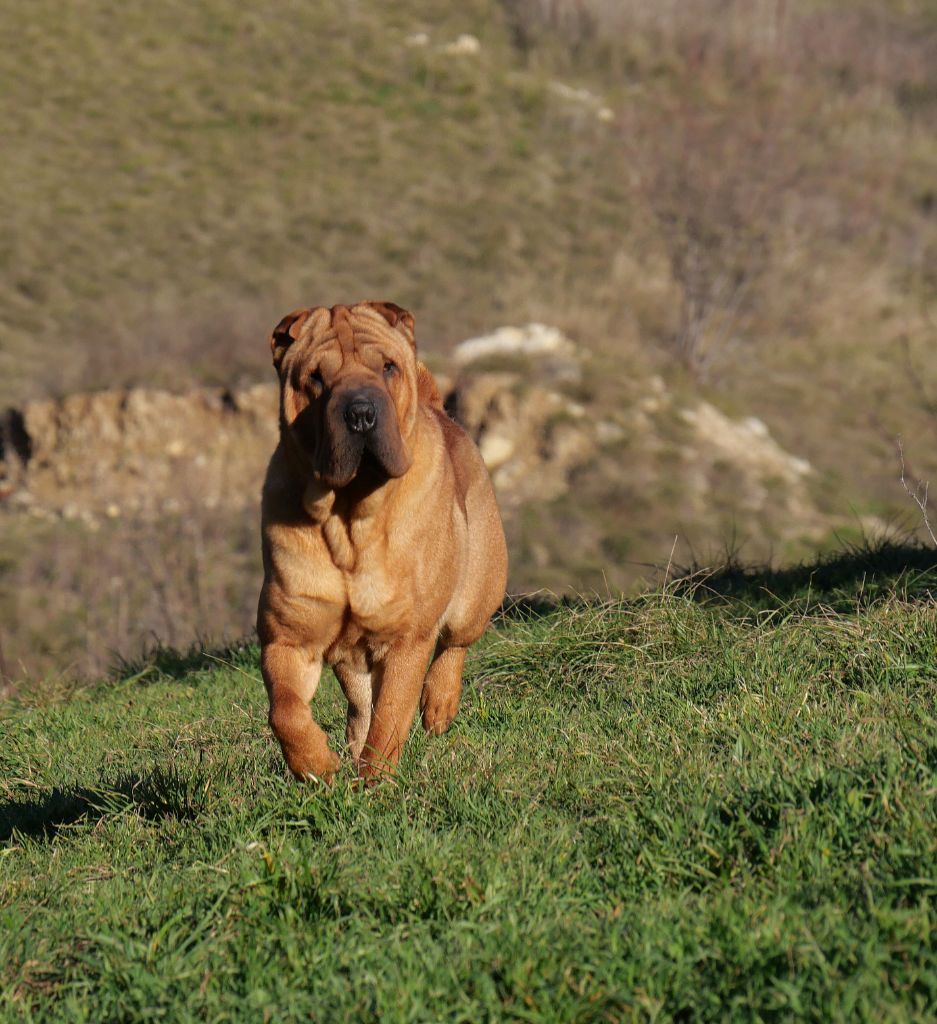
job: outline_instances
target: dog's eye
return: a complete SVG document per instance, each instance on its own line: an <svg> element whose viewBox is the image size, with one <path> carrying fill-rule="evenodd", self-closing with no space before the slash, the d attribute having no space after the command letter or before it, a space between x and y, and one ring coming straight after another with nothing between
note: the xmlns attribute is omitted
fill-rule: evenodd
<svg viewBox="0 0 937 1024"><path fill-rule="evenodd" d="M383 372L385 377L388 377L395 373L397 369L396 364L391 361L384 362Z"/></svg>

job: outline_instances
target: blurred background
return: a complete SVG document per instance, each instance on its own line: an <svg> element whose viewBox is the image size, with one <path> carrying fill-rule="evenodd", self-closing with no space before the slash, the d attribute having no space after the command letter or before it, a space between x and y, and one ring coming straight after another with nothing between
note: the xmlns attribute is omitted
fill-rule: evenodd
<svg viewBox="0 0 937 1024"><path fill-rule="evenodd" d="M921 512L901 483L900 437L908 488L937 477L937 19L934 0L404 0L140 2L0 3L0 260L0 686L92 677L163 642L182 647L250 632L260 580L257 501L265 462L276 441L274 378L266 338L273 324L293 307L376 297L413 310L422 354L444 382L450 407L478 439L495 479L511 543L511 590L612 593L637 587L664 568L738 560L781 564L893 531L926 533Z"/></svg>

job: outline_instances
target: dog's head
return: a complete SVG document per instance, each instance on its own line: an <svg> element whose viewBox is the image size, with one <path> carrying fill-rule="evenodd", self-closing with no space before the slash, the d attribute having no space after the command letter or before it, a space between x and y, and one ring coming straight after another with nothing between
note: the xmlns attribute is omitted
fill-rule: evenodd
<svg viewBox="0 0 937 1024"><path fill-rule="evenodd" d="M270 342L281 387L280 413L282 433L312 477L332 488L343 488L359 477L376 484L387 478L403 476L411 464L410 444L417 417L417 366L413 316L393 303L365 302L353 306L313 307L287 314L274 329Z"/></svg>

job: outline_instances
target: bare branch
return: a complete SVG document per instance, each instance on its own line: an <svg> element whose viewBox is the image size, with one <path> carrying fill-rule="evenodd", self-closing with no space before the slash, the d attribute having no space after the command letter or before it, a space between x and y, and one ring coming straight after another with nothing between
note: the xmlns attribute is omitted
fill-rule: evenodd
<svg viewBox="0 0 937 1024"><path fill-rule="evenodd" d="M903 487L906 492L920 509L924 526L934 546L937 547L937 537L931 524L927 507L928 501L929 483L918 480L915 484L913 490L906 477L906 468L902 441L900 437L896 440L900 462L901 472L900 480Z"/></svg>

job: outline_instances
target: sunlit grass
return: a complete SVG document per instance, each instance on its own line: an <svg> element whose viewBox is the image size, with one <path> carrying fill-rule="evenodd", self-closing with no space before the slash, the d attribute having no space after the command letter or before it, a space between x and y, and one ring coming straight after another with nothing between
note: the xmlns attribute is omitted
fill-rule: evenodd
<svg viewBox="0 0 937 1024"><path fill-rule="evenodd" d="M168 652L119 681L60 699L4 706L0 779L0 1009L11 1020L199 1019L350 1020L927 1019L937 996L934 899L937 894L937 610L926 595L932 569L911 589L879 575L877 593L835 610L801 602L802 590L767 608L752 592L719 599L674 587L634 602L516 610L478 646L470 661L465 702L453 730L438 741L412 735L398 783L361 793L347 770L329 790L288 781L268 732L254 646L180 658ZM336 745L344 730L340 693L330 678L314 703Z"/></svg>

